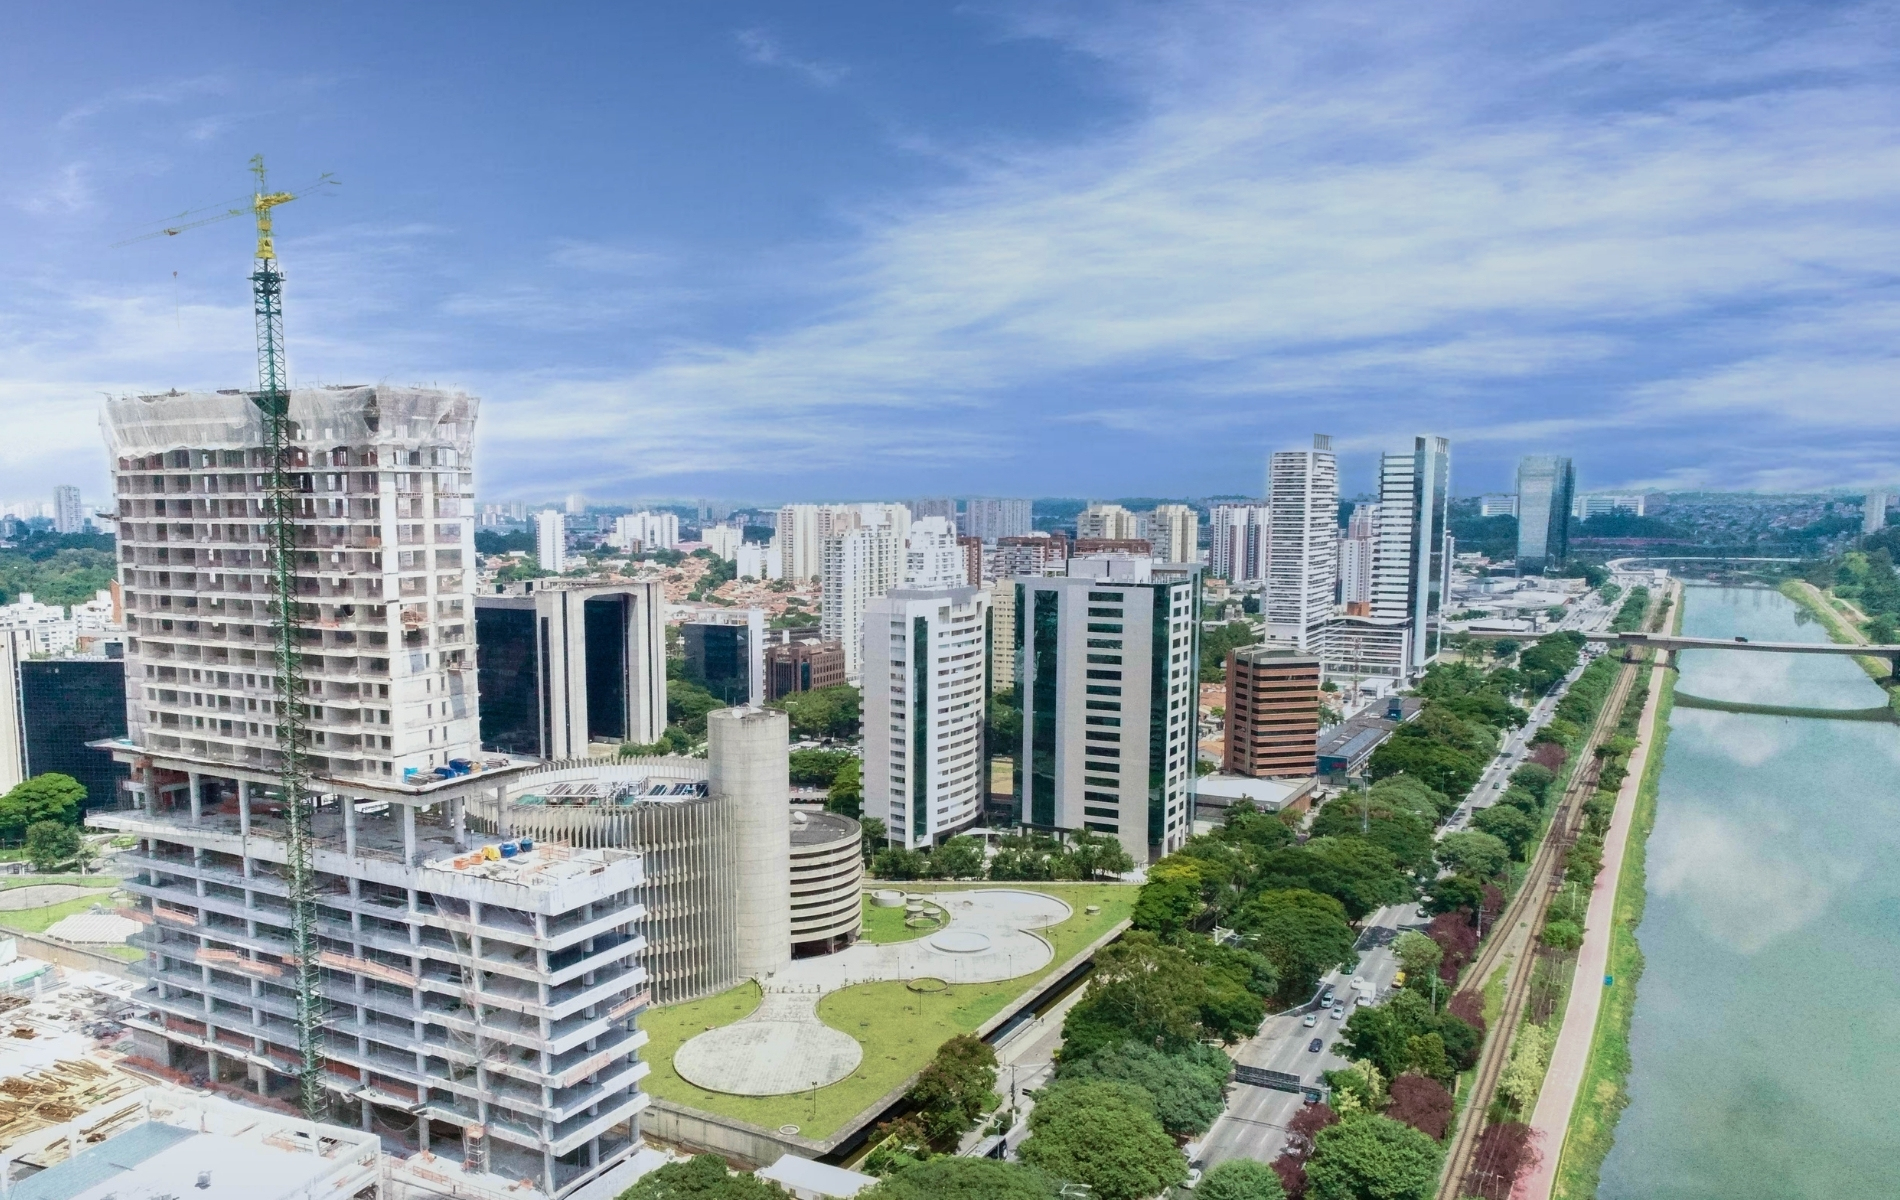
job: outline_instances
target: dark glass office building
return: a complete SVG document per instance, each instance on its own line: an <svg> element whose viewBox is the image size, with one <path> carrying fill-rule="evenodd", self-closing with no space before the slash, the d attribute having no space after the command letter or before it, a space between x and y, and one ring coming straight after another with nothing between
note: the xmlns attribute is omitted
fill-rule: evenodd
<svg viewBox="0 0 1900 1200"><path fill-rule="evenodd" d="M125 666L123 658L81 657L22 660L17 667L26 776L56 772L70 776L86 787L85 809L116 808L121 805L120 784L127 776L126 766L113 762L109 753L88 747L88 742L127 735Z"/></svg>

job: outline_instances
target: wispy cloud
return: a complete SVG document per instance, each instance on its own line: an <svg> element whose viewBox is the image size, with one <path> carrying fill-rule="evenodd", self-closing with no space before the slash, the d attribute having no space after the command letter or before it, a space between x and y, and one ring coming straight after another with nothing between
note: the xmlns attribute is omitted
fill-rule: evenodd
<svg viewBox="0 0 1900 1200"><path fill-rule="evenodd" d="M221 75L201 75L157 84L124 88L110 91L69 110L57 120L56 127L62 131L69 131L115 108L154 105L174 105L198 96L225 94L231 90L231 81Z"/></svg>
<svg viewBox="0 0 1900 1200"><path fill-rule="evenodd" d="M93 205L93 193L87 178L87 166L82 163L67 163L49 178L19 195L15 202L19 209L36 217L77 212Z"/></svg>
<svg viewBox="0 0 1900 1200"><path fill-rule="evenodd" d="M754 27L736 31L735 38L746 61L760 65L780 68L793 72L820 88L832 88L848 75L848 67L795 55L785 48L778 37L760 28Z"/></svg>

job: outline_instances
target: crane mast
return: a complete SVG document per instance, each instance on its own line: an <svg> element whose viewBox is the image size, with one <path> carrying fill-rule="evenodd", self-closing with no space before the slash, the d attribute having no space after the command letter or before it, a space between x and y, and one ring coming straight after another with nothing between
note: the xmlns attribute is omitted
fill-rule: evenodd
<svg viewBox="0 0 1900 1200"><path fill-rule="evenodd" d="M311 800L307 762L306 689L303 675L296 524L307 483L307 461L300 461L291 413L284 345L281 274L274 248L271 209L295 198L291 193L270 193L261 154L250 163L257 180L251 209L256 215L257 242L252 281L258 357L259 390L253 397L263 419L266 466L265 514L274 606L275 726L280 759L278 777L286 829L286 879L292 927L292 950L299 1057L300 1107L313 1120L323 1110L322 1047L323 1010L318 960Z"/></svg>

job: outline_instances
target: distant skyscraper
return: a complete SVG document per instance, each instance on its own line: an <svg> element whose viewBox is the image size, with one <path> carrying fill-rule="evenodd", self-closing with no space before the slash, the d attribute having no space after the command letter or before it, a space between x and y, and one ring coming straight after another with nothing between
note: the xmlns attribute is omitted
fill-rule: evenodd
<svg viewBox="0 0 1900 1200"><path fill-rule="evenodd" d="M1518 469L1518 523L1517 569L1520 575L1539 574L1562 565L1567 555L1569 521L1572 509L1575 478L1571 459L1561 456L1535 455L1521 458Z"/></svg>
<svg viewBox="0 0 1900 1200"><path fill-rule="evenodd" d="M906 564L901 586L915 590L968 585L963 552L958 545L953 522L938 514L914 520L910 526L906 549Z"/></svg>
<svg viewBox="0 0 1900 1200"><path fill-rule="evenodd" d="M1407 677L1421 671L1438 652L1440 606L1447 589L1451 550L1449 543L1449 440L1441 437L1417 436L1412 453L1387 454L1382 457L1377 547L1373 569L1372 617L1399 624L1407 634L1402 670Z"/></svg>
<svg viewBox="0 0 1900 1200"><path fill-rule="evenodd" d="M1329 435L1315 435L1313 449L1275 452L1270 458L1268 479L1270 528L1265 612L1268 636L1306 650L1316 649L1333 611L1337 568L1337 467Z"/></svg>
<svg viewBox="0 0 1900 1200"><path fill-rule="evenodd" d="M636 545L647 551L659 549L671 550L679 547L679 516L670 512L642 512L619 516L614 519L614 528L610 538L611 543L622 549L630 549Z"/></svg>
<svg viewBox="0 0 1900 1200"><path fill-rule="evenodd" d="M1192 563L1199 562L1199 512L1190 506L1179 504L1159 505L1148 517L1148 536L1153 546L1153 555L1158 561Z"/></svg>
<svg viewBox="0 0 1900 1200"><path fill-rule="evenodd" d="M1373 569L1378 541L1378 504L1362 504L1355 506L1339 549L1340 601L1355 615L1369 615L1373 588Z"/></svg>
<svg viewBox="0 0 1900 1200"><path fill-rule="evenodd" d="M578 515L584 513L586 508L586 498L580 493L576 492L566 495L564 508L567 515Z"/></svg>
<svg viewBox="0 0 1900 1200"><path fill-rule="evenodd" d="M786 579L807 580L822 574L823 534L821 527L821 506L813 504L790 504L779 509L775 524L775 541L781 554L780 577Z"/></svg>
<svg viewBox="0 0 1900 1200"><path fill-rule="evenodd" d="M913 520L933 516L943 518L954 529L957 524L957 501L953 498L924 498L911 501L910 508Z"/></svg>
<svg viewBox="0 0 1900 1200"><path fill-rule="evenodd" d="M1514 494L1491 493L1480 496L1480 516L1485 517L1504 515L1517 516L1518 497Z"/></svg>
<svg viewBox="0 0 1900 1200"><path fill-rule="evenodd" d="M902 532L891 524L853 527L825 540L823 549L821 638L843 644L847 677L857 681L862 669L864 615L868 604L902 583L906 556Z"/></svg>
<svg viewBox="0 0 1900 1200"><path fill-rule="evenodd" d="M53 519L55 532L61 534L72 534L84 531L85 521L80 488L64 484L54 489Z"/></svg>
<svg viewBox="0 0 1900 1200"><path fill-rule="evenodd" d="M538 565L543 569L558 574L565 572L565 516L558 510L545 510L535 513L537 554Z"/></svg>
<svg viewBox="0 0 1900 1200"><path fill-rule="evenodd" d="M1886 512L1889 498L1886 492L1870 492L1864 500L1862 533L1869 534L1877 532L1884 528L1886 523Z"/></svg>
<svg viewBox="0 0 1900 1200"><path fill-rule="evenodd" d="M1027 536L1033 529L1031 500L1022 499L970 498L965 501L961 529L966 535L979 538L986 542L993 542L1004 537Z"/></svg>
<svg viewBox="0 0 1900 1200"><path fill-rule="evenodd" d="M1142 538L1136 514L1117 504L1090 504L1077 519L1077 538L1124 541Z"/></svg>
<svg viewBox="0 0 1900 1200"><path fill-rule="evenodd" d="M865 815L885 821L891 842L913 848L929 846L977 822L989 784L983 736L988 692L985 682L990 591L981 587L897 588L867 603L864 619L863 656L863 799Z"/></svg>
<svg viewBox="0 0 1900 1200"><path fill-rule="evenodd" d="M1210 511L1209 574L1237 583L1263 580L1266 576L1269 552L1270 510L1266 505L1220 505Z"/></svg>

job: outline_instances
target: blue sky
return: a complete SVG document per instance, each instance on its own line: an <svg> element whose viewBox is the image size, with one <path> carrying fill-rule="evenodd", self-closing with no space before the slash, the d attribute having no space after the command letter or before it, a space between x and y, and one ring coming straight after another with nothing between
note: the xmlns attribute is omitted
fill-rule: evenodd
<svg viewBox="0 0 1900 1200"><path fill-rule="evenodd" d="M1347 491L1370 485L1373 455L1424 431L1451 436L1458 492L1506 488L1519 453L1571 452L1583 486L1811 488L1899 484L1900 14L1892 4L725 3L631 5L18 5L0 20L0 278L0 499L42 498L60 481L105 490L96 416L101 392L252 384L247 230L240 220L117 249L109 244L174 213L243 195L247 157L262 150L285 186L332 170L344 186L279 212L295 381L452 383L484 397L478 485L486 498L705 496L745 501L957 494L1116 496L1257 492L1265 453L1329 431L1343 450Z"/></svg>

